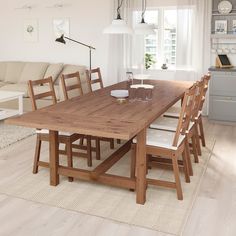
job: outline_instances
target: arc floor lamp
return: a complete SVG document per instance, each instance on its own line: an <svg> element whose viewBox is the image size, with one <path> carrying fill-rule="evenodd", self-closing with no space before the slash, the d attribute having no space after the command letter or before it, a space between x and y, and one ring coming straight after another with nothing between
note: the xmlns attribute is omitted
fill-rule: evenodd
<svg viewBox="0 0 236 236"><path fill-rule="evenodd" d="M96 48L95 48L90 45L88 45L84 43L78 41L71 38L67 37L62 34L61 37L58 38L54 41L61 43L66 44L65 38L66 39L68 40L84 46L88 48L89 48L89 60L90 78L91 80L91 76L92 62L92 50L96 50Z"/></svg>

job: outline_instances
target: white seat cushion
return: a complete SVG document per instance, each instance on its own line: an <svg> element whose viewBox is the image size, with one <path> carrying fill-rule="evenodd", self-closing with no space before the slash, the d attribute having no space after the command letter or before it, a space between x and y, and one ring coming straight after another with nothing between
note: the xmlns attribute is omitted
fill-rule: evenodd
<svg viewBox="0 0 236 236"><path fill-rule="evenodd" d="M179 107L171 107L165 114L164 112L164 116L170 117L179 118L181 110L181 108ZM202 111L199 111L198 113L198 117L197 115L196 119L199 118L199 117L202 113Z"/></svg>
<svg viewBox="0 0 236 236"><path fill-rule="evenodd" d="M150 126L150 128L159 129L163 130L176 131L176 130L178 123L178 119L167 117L162 116L160 117L153 122Z"/></svg>
<svg viewBox="0 0 236 236"><path fill-rule="evenodd" d="M36 130L36 134L49 134L49 130L45 129L40 129L42 130ZM69 136L73 135L71 133L67 132L63 132L59 131L59 135Z"/></svg>
<svg viewBox="0 0 236 236"><path fill-rule="evenodd" d="M175 132L177 128L178 122L179 120L174 118L168 117L162 117L164 116L160 117L153 122L150 126L150 128L155 129L165 130L169 131L173 131ZM190 122L190 124L188 130L189 130L193 127L194 123L195 122Z"/></svg>
<svg viewBox="0 0 236 236"><path fill-rule="evenodd" d="M183 141L185 137L185 135L180 135L177 146L177 147L172 146L174 140L175 134L175 132L166 131L153 129L147 129L147 135L146 144L150 146L152 146L164 148L168 149L177 150L177 148L178 147L180 146ZM134 138L133 141L135 143L137 142L136 138Z"/></svg>
<svg viewBox="0 0 236 236"><path fill-rule="evenodd" d="M181 110L181 107L173 106L171 108L167 110L168 111L164 113L164 116L169 116L178 118L180 114Z"/></svg>

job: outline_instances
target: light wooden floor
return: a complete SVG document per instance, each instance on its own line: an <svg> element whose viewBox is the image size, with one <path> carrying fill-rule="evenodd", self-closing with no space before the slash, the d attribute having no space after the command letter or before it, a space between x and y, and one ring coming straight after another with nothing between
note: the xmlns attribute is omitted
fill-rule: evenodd
<svg viewBox="0 0 236 236"><path fill-rule="evenodd" d="M236 139L236 126L228 126L206 122L205 120L205 128L207 137L213 135L216 137L216 144L213 151L213 155L211 159L200 189L199 193L182 236L236 236ZM25 235L23 236L44 235L55 235L104 236L169 236L167 234L146 229L119 223L97 217L61 209L0 194L0 236ZM26 147L19 147L16 153L20 153L24 151ZM34 150L34 145L28 145L32 150L32 154ZM0 158L0 165L5 160Z"/></svg>

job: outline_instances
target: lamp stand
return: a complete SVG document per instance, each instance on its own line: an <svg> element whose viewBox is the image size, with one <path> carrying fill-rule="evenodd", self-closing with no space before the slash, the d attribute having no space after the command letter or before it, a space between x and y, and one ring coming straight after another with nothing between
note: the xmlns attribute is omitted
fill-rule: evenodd
<svg viewBox="0 0 236 236"><path fill-rule="evenodd" d="M86 47L89 48L89 71L90 69L89 76L91 81L91 77L92 63L92 50L96 50L95 48L90 45L88 45L84 43L78 41L70 38L63 35L61 35L61 37L56 39L57 42L64 43L65 45L66 41L63 39L66 39L73 42L77 43Z"/></svg>

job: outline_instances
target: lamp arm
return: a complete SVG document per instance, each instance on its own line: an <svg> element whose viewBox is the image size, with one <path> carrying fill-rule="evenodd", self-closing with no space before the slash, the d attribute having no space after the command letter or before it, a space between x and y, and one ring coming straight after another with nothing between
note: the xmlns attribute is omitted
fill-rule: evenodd
<svg viewBox="0 0 236 236"><path fill-rule="evenodd" d="M95 50L97 49L89 45L83 43L75 40L67 37L65 36L63 37L68 40L69 40L82 45L91 49Z"/></svg>

